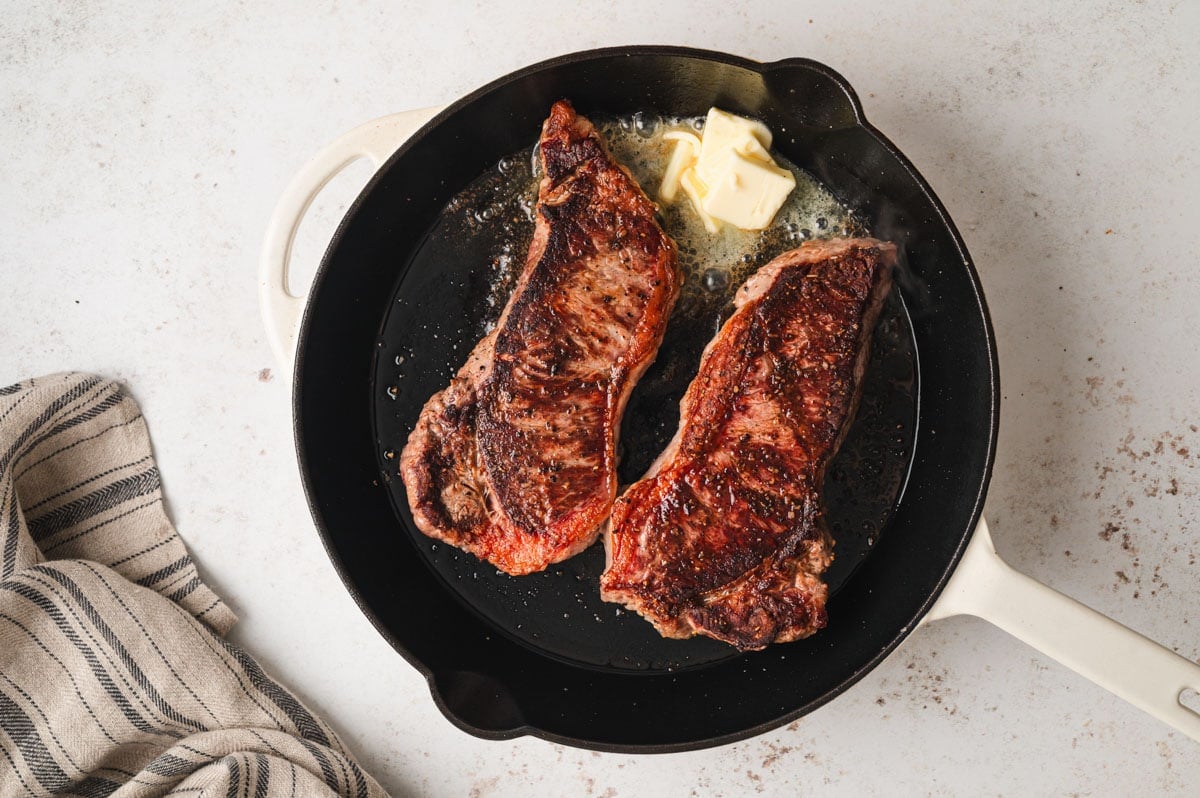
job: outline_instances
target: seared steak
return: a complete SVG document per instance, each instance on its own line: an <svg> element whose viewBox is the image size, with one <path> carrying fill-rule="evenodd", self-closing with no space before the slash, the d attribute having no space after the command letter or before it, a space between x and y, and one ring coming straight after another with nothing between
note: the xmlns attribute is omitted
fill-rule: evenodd
<svg viewBox="0 0 1200 798"><path fill-rule="evenodd" d="M616 439L629 392L655 356L681 285L674 244L655 221L655 208L626 169L613 161L595 128L565 101L554 104L541 132L540 156L545 175L540 184L534 235L525 267L494 331L479 342L449 386L427 402L401 456L400 468L415 522L424 533L477 555L512 575L528 574L571 556L593 543L616 495Z"/></svg>
<svg viewBox="0 0 1200 798"><path fill-rule="evenodd" d="M891 282L896 247L869 238L811 242L766 264L738 290L735 312L705 349L698 374L680 403L680 430L646 476L625 492L615 504L606 539L608 566L601 578L602 597L637 610L666 637L683 638L702 633L747 651L808 636L825 625L826 587L820 576L833 560L833 543L824 526L820 498L825 469L841 442L854 411L872 329Z"/></svg>

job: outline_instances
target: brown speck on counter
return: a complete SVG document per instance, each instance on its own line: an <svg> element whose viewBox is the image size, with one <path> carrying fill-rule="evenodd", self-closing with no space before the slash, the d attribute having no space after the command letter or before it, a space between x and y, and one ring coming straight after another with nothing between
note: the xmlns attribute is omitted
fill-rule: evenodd
<svg viewBox="0 0 1200 798"><path fill-rule="evenodd" d="M258 373L258 381L265 383L270 381L274 378L270 368L262 368Z"/></svg>
<svg viewBox="0 0 1200 798"><path fill-rule="evenodd" d="M766 753L760 766L765 769L774 766L781 758L785 757L794 750L793 746L780 745L774 742L766 741L765 743Z"/></svg>
<svg viewBox="0 0 1200 798"><path fill-rule="evenodd" d="M1100 539L1106 541L1111 541L1113 537L1121 528L1117 525L1110 522L1106 524L1104 529L1099 534Z"/></svg>
<svg viewBox="0 0 1200 798"><path fill-rule="evenodd" d="M468 794L472 798L482 798L492 793L498 786L501 778L497 776L487 779L476 780L472 785Z"/></svg>

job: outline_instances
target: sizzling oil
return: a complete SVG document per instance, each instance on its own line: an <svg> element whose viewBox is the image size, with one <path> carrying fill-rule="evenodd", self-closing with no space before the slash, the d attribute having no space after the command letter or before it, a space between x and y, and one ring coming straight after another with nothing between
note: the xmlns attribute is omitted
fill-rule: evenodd
<svg viewBox="0 0 1200 798"><path fill-rule="evenodd" d="M775 151L770 152L778 165L792 172L797 185L768 228L760 231L745 231L727 223L715 234L709 232L682 192L673 204L660 206L660 222L679 248L679 262L685 277L681 302L723 303L731 299L736 288L762 264L809 239L862 234L863 226L814 178ZM677 130L703 131L704 117L668 117L641 113L596 122L615 159L626 166L651 198L656 199L663 174L676 142L665 138L665 134Z"/></svg>

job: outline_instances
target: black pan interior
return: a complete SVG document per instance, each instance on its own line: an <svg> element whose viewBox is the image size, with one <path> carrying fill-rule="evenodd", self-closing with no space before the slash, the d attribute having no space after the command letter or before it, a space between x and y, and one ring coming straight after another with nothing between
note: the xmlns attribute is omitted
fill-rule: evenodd
<svg viewBox="0 0 1200 798"><path fill-rule="evenodd" d="M677 750L733 740L775 726L826 702L862 676L902 639L936 598L978 516L991 465L998 399L991 329L970 260L940 204L900 154L864 121L853 94L837 74L806 60L763 65L727 56L668 48L624 48L565 57L506 77L453 105L398 152L364 190L332 242L311 293L302 333L295 380L297 443L309 501L332 558L359 604L396 649L428 676L435 699L449 719L475 734L497 738L528 733L595 748L641 751ZM440 261L429 244L435 223L448 199L501 158L530 144L551 102L569 96L582 114L616 114L636 109L691 115L715 105L763 119L777 134L776 147L852 207L870 231L901 244L907 262L880 346L893 345L911 365L908 376L888 352L878 352L871 375L894 384L920 372L919 422L907 426L916 439L898 444L908 470L907 487L883 529L840 551L828 628L809 640L739 656L711 641L661 642L639 618L617 616L612 605L586 603L601 563L596 549L533 581L515 605L510 581L462 554L435 551L412 531L388 452L401 441L424 400L444 383L475 339L469 304L469 264ZM855 434L875 446L868 403L830 476L830 518L836 525L861 504ZM406 357L405 387L392 400L386 389L397 384L396 355ZM886 404L883 422L912 411L912 402ZM516 629L517 617L537 619L542 631ZM614 617L588 623L600 608ZM842 527L843 547L855 533Z"/></svg>

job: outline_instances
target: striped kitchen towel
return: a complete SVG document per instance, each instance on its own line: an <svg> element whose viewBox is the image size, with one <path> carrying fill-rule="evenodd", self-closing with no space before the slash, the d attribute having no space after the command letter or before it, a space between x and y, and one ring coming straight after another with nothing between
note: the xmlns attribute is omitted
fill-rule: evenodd
<svg viewBox="0 0 1200 798"><path fill-rule="evenodd" d="M239 649L221 639L236 618L202 580L166 514L146 426L135 402L114 382L83 374L59 374L0 388L0 755L0 795L165 796L385 795L379 785L359 768L332 730Z"/></svg>

